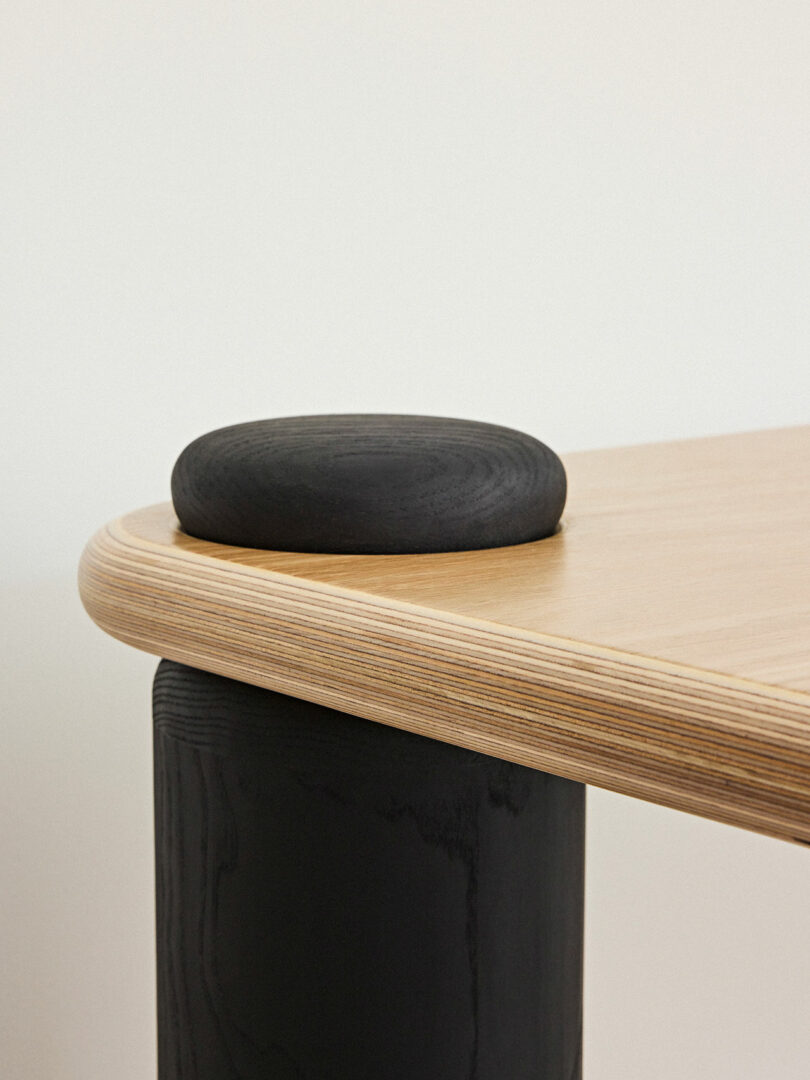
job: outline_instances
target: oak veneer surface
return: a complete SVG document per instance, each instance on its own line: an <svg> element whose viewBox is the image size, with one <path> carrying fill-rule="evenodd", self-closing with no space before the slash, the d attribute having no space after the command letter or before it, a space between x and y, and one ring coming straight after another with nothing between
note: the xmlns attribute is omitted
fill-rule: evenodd
<svg viewBox="0 0 810 1080"><path fill-rule="evenodd" d="M567 455L569 498L560 531L545 540L506 548L421 555L318 555L230 547L189 537L180 531L169 503L130 514L101 529L85 550L80 575L83 600L91 616L112 635L155 654L544 770L785 838L810 841L810 426Z"/></svg>

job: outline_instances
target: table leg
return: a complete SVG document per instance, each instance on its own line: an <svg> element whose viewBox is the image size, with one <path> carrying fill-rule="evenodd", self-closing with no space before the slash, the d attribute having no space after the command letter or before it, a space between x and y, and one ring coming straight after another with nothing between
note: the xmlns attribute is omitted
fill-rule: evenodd
<svg viewBox="0 0 810 1080"><path fill-rule="evenodd" d="M168 661L160 662L154 686L159 1048L159 1080L576 1080L581 1074L584 817L584 785Z"/></svg>

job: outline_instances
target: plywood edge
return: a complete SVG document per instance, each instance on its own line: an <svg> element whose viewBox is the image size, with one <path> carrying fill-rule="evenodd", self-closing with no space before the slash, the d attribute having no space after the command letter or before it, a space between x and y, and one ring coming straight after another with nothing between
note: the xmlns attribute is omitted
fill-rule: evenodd
<svg viewBox="0 0 810 1080"><path fill-rule="evenodd" d="M88 613L108 634L148 652L577 780L788 839L810 843L810 694L425 607L154 542L132 530L130 515L104 526L87 544L80 566L80 593Z"/></svg>

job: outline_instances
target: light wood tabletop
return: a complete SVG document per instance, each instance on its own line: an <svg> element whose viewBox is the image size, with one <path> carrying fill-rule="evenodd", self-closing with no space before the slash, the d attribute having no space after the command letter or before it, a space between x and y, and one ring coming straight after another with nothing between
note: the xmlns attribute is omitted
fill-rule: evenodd
<svg viewBox="0 0 810 1080"><path fill-rule="evenodd" d="M192 538L180 531L170 503L133 512L101 529L85 549L80 570L81 596L90 615L107 633L148 652L550 772L798 842L810 843L810 426L566 455L570 494L560 530L549 539L506 548L426 555L318 555L237 548Z"/></svg>

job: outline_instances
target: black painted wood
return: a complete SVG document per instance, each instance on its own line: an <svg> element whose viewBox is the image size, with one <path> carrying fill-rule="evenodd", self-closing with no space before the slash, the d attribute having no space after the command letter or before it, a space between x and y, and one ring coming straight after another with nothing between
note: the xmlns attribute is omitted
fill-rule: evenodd
<svg viewBox="0 0 810 1080"><path fill-rule="evenodd" d="M495 547L542 539L555 531L566 500L566 477L561 461L551 449L527 434L497 425L449 418L397 415L326 415L271 419L223 428L197 438L180 455L172 476L172 498L181 526L192 535L228 544L291 551L368 554L417 553Z"/></svg>
<svg viewBox="0 0 810 1080"><path fill-rule="evenodd" d="M160 1080L576 1080L580 1075L584 798L582 785L163 660L154 686Z"/></svg>

